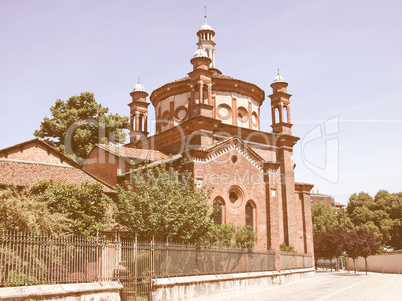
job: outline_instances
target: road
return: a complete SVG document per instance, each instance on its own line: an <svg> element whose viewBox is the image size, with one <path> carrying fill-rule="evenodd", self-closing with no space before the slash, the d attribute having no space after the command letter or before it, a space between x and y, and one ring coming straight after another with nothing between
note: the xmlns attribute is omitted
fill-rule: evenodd
<svg viewBox="0 0 402 301"><path fill-rule="evenodd" d="M236 301L240 300L245 301L269 301L273 300L288 301L302 301L306 300L311 301L389 301L402 301L402 275L370 273L367 275L360 273L317 271L314 278L299 281L280 286L272 287L268 288L250 289L234 293L225 293L207 300L212 301Z"/></svg>

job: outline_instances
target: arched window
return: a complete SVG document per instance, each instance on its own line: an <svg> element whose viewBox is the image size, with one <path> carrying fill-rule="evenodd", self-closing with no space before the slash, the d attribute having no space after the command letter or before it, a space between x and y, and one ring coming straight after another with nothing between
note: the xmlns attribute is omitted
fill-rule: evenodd
<svg viewBox="0 0 402 301"><path fill-rule="evenodd" d="M286 106L284 107L283 108L283 122L287 123L288 121L288 112L287 112L288 110Z"/></svg>
<svg viewBox="0 0 402 301"><path fill-rule="evenodd" d="M254 231L254 208L250 202L248 202L245 207L245 225L249 225Z"/></svg>
<svg viewBox="0 0 402 301"><path fill-rule="evenodd" d="M139 115L139 131L143 131L143 124L144 116L143 115Z"/></svg>
<svg viewBox="0 0 402 301"><path fill-rule="evenodd" d="M223 224L223 213L224 205L223 201L219 198L216 198L214 202L214 210L217 206L219 208L215 213L213 216L213 223L216 224Z"/></svg>
<svg viewBox="0 0 402 301"><path fill-rule="evenodd" d="M275 124L276 124L280 122L281 122L280 119L280 115L279 110L280 109L276 108L274 110L275 116L274 114L275 120Z"/></svg>

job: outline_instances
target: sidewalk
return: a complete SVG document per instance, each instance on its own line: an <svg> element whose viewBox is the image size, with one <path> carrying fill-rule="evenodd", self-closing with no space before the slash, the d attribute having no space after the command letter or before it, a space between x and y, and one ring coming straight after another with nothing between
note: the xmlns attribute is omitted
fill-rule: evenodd
<svg viewBox="0 0 402 301"><path fill-rule="evenodd" d="M377 301L394 300L402 300L402 275L388 274L368 273L368 276L363 273L357 273L321 271L316 271L316 277L280 286L269 288L250 289L235 293L228 293L222 294L212 297L208 297L208 301L236 301L240 300L245 301L269 301L273 300L300 301ZM195 301L202 300L201 297L193 300Z"/></svg>

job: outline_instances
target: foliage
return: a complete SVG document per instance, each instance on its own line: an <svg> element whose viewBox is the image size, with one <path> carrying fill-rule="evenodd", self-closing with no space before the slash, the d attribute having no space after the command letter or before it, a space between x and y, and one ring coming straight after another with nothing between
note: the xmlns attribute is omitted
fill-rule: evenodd
<svg viewBox="0 0 402 301"><path fill-rule="evenodd" d="M99 231L105 228L109 223L109 216L107 212L111 204L111 199L103 192L101 184L97 183L92 183L88 181L83 182L79 185L73 184L58 183L51 181L45 181L39 183L36 190L41 193L43 198L49 201L47 205L51 213L59 213L64 215L71 220L70 225L70 232L80 235L93 236Z"/></svg>
<svg viewBox="0 0 402 301"><path fill-rule="evenodd" d="M254 249L257 237L251 226L247 225L241 226L236 226L232 224L213 224L209 233L209 234L202 243L203 245L210 246L229 248L243 248L250 250Z"/></svg>
<svg viewBox="0 0 402 301"><path fill-rule="evenodd" d="M33 188L27 188L19 189L16 187L12 186L0 191L0 229L10 231L20 231L36 233L43 232L55 234L59 234L68 231L68 227L71 221L66 215L60 212L55 212L49 209L50 201L42 196L34 193Z"/></svg>
<svg viewBox="0 0 402 301"><path fill-rule="evenodd" d="M294 249L294 247L292 246L287 245L286 242L283 242L280 246L280 251L289 252L295 252Z"/></svg>
<svg viewBox="0 0 402 301"><path fill-rule="evenodd" d="M256 240L257 238L256 233L255 233L250 225L246 225L242 226L238 226L236 229L235 236L235 246L239 248L244 248L250 250L254 249Z"/></svg>
<svg viewBox="0 0 402 301"><path fill-rule="evenodd" d="M336 212L334 208L322 201L316 203L311 206L312 211L313 225L313 231L314 237L318 235L322 232L330 230L337 230L339 227L339 223L337 219L337 215L334 213Z"/></svg>
<svg viewBox="0 0 402 301"><path fill-rule="evenodd" d="M366 259L370 255L374 255L378 251L381 241L379 237L375 235L372 231L368 230L365 228L359 228L347 233L345 239L345 250L349 257L351 257L355 263L356 258L360 256ZM366 273L367 271L367 261L366 263Z"/></svg>
<svg viewBox="0 0 402 301"><path fill-rule="evenodd" d="M383 244L398 249L402 249L402 193L389 193L384 190L380 190L373 199L369 194L362 192L358 194L354 194L350 197L347 209L347 213L354 225L360 228L364 227L379 236Z"/></svg>
<svg viewBox="0 0 402 301"><path fill-rule="evenodd" d="M45 138L45 141L54 147L70 156L78 162L87 157L92 148L95 143L124 143L126 135L123 130L129 128L129 122L128 117L123 117L117 114L108 114L109 109L96 102L93 93L85 92L77 96L73 96L65 101L57 99L55 105L50 108L52 118L45 117L41 123L40 128L34 132L34 136L41 138Z"/></svg>
<svg viewBox="0 0 402 301"><path fill-rule="evenodd" d="M314 240L314 253L317 258L321 258L330 259L338 257L342 255L344 251L345 241L345 233L339 232L340 231L328 230L330 231L320 232Z"/></svg>
<svg viewBox="0 0 402 301"><path fill-rule="evenodd" d="M219 247L223 247L228 248L233 247L234 243L234 239L236 231L236 227L232 224L213 224L211 228L211 230L207 239L203 244L205 245L209 245Z"/></svg>
<svg viewBox="0 0 402 301"><path fill-rule="evenodd" d="M211 215L211 207L206 202L210 194L210 189L206 187L195 188L191 173L184 169L184 161L177 169L162 163L157 165L147 164L139 167L131 172L131 182L117 188L118 201L114 213L115 220L132 232L138 234L140 238L149 240L153 237L164 240L168 238L171 241L189 243L198 243L205 240L212 228Z"/></svg>

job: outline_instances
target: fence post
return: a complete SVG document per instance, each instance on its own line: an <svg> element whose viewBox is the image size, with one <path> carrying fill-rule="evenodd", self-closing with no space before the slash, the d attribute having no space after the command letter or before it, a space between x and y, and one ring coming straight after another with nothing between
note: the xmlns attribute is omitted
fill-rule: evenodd
<svg viewBox="0 0 402 301"><path fill-rule="evenodd" d="M119 273L119 267L120 245L119 233L117 232L115 232L115 270L117 274L118 278L120 276Z"/></svg>
<svg viewBox="0 0 402 301"><path fill-rule="evenodd" d="M166 245L166 249L165 264L166 268L165 271L165 275L169 277L168 272L169 256L169 241L167 236Z"/></svg>

